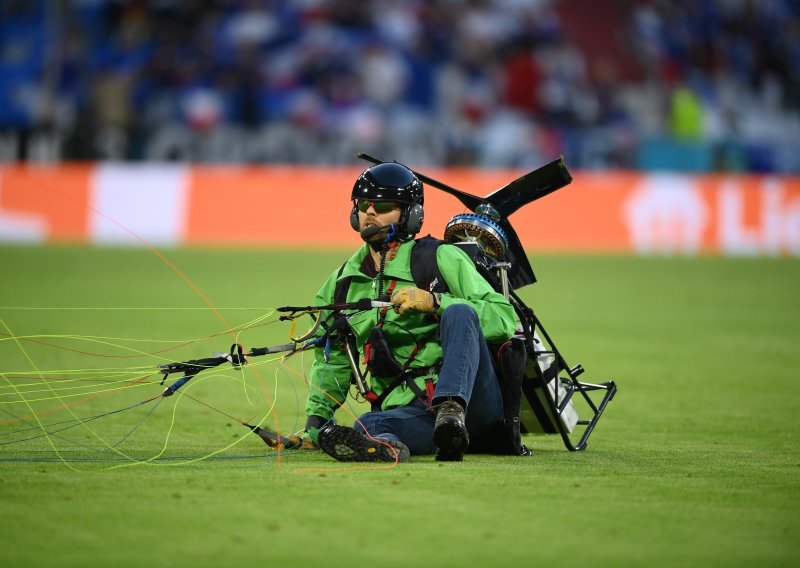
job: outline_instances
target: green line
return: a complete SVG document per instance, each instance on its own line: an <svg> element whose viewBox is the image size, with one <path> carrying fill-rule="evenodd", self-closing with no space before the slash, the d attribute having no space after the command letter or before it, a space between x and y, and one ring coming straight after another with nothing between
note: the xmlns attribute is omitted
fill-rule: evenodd
<svg viewBox="0 0 800 568"><path fill-rule="evenodd" d="M47 441L60 460L65 466L74 471L78 471L78 469L67 462L64 458L59 450L53 442L52 438L37 414L34 410L31 404L21 392L19 395L25 405L30 411L39 427L43 432ZM17 345L24 356L35 370L38 369L36 365L19 341L16 341ZM0 322L12 337L14 335L11 329L1 317ZM77 419L73 412L69 410L73 417ZM2 375L6 380L10 382L4 375Z"/></svg>
<svg viewBox="0 0 800 568"><path fill-rule="evenodd" d="M24 387L35 385L27 384L29 385L16 385L17 389L13 392L0 393L0 397L13 395L20 392L27 395L44 392L59 392L81 390L96 388L97 385L87 385L59 386L56 388L40 389L29 389ZM131 382L131 379L113 381L110 383L114 387L96 391L83 392L76 395L60 395L64 398L73 396L88 395L104 392L117 389L120 390L138 385L140 384ZM42 400L51 400L46 398L44 399L28 399L35 402ZM127 387L123 384L126 382L131 383ZM7 402L0 402L0 404L10 404ZM153 383L140 383L149 385ZM35 386L43 386L40 384Z"/></svg>
<svg viewBox="0 0 800 568"><path fill-rule="evenodd" d="M75 335L69 334L57 335L59 334L38 334L36 335L22 335L11 337L0 337L0 341L7 341L17 339L60 339L91 340L110 340L134 342L165 343L187 343L199 341L200 339L183 340L185 339L173 340L151 339L141 339L106 336Z"/></svg>
<svg viewBox="0 0 800 568"><path fill-rule="evenodd" d="M146 386L151 386L155 383L149 382L133 383L126 386L116 386L109 388L85 392L69 394L60 394L58 392L66 389L52 389L36 392L51 392L54 396L50 397L30 398L23 395L33 391L18 391L15 393L20 396L22 400L0 402L0 405L12 405L14 404L40 402L54 400L60 400L109 393L117 391L121 392L128 389ZM76 420L81 419L73 415Z"/></svg>
<svg viewBox="0 0 800 568"><path fill-rule="evenodd" d="M0 306L0 310L6 310L55 311L98 311L102 310L115 311L119 311L134 310L139 311L143 310L158 311L211 311L215 308L205 307L53 307L31 306ZM216 309L222 311L222 310L233 311L272 311L276 309L272 307L222 307Z"/></svg>
<svg viewBox="0 0 800 568"><path fill-rule="evenodd" d="M33 382L18 383L14 383L14 389L27 389L30 387L41 387L44 381L51 381L57 384L59 390L77 388L90 388L96 386L96 383L107 384L116 384L136 379L142 372L135 372L127 371L125 372L104 374L97 377L91 377L79 376L74 378L52 379L41 378L41 380ZM77 382L92 383L77 387L61 386ZM6 385L0 385L0 390L11 388ZM6 394L0 392L0 396L6 396ZM37 392L35 391L27 390L24 392ZM160 374L153 371L151 374ZM11 379L6 375L7 381Z"/></svg>

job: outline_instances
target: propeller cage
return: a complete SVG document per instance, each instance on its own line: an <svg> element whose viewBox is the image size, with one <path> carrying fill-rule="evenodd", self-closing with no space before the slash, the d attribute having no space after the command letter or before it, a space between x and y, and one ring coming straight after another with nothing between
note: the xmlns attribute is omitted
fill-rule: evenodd
<svg viewBox="0 0 800 568"><path fill-rule="evenodd" d="M459 214L451 218L444 230L444 241L451 243L473 243L488 256L498 261L504 260L509 244L507 235L500 225L487 216L472 214Z"/></svg>

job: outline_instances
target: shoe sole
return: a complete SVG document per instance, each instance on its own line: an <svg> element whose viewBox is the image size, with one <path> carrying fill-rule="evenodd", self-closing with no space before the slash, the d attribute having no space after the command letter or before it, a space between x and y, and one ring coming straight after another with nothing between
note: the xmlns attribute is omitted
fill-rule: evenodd
<svg viewBox="0 0 800 568"><path fill-rule="evenodd" d="M369 440L353 429L348 427L334 425L327 428L318 438L320 448L329 455L339 461L348 462L409 462L410 453L406 447L397 447L390 442L380 442Z"/></svg>
<svg viewBox="0 0 800 568"><path fill-rule="evenodd" d="M434 431L434 442L438 449L436 456L437 461L462 461L463 457L463 453L467 450L469 443L468 435L466 429L455 420L444 420L438 425Z"/></svg>

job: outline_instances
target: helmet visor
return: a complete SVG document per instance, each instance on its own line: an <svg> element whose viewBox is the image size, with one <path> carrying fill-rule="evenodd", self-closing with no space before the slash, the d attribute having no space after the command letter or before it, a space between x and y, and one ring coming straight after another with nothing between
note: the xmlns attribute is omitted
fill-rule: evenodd
<svg viewBox="0 0 800 568"><path fill-rule="evenodd" d="M356 200L356 206L361 213L366 213L371 205L377 214L382 214L388 213L399 207L398 203L391 201L379 201L365 200Z"/></svg>

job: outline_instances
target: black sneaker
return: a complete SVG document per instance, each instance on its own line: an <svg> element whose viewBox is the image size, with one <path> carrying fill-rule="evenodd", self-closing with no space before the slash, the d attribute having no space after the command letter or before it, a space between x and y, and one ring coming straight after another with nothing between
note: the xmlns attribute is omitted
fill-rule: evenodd
<svg viewBox="0 0 800 568"><path fill-rule="evenodd" d="M435 423L434 436L434 442L437 448L436 461L462 461L463 455L469 445L469 438L465 423L465 410L461 404L452 400L447 400L439 406Z"/></svg>
<svg viewBox="0 0 800 568"><path fill-rule="evenodd" d="M319 432L318 441L320 448L326 453L339 461L348 462L408 462L410 458L410 451L406 445L398 441L380 439L376 440L369 439L352 428L339 425L331 425L326 427Z"/></svg>

